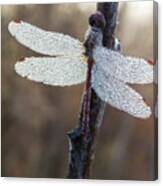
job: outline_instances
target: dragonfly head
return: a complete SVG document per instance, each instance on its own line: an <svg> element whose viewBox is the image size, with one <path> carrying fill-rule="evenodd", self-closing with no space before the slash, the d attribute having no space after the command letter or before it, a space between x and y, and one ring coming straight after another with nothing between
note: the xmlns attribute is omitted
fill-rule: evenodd
<svg viewBox="0 0 163 186"><path fill-rule="evenodd" d="M104 30L106 23L104 16L101 12L97 11L96 13L91 15L89 18L89 22L90 26L96 30L100 29L103 30Z"/></svg>
<svg viewBox="0 0 163 186"><path fill-rule="evenodd" d="M102 13L100 12L96 12L96 13L91 15L89 19L89 24L90 26L87 31L85 35L85 40L84 45L86 49L85 55L87 56L91 56L92 54L92 49L94 49L96 45L100 46L102 45L103 37L103 31L105 27L106 21L105 23L105 19Z"/></svg>
<svg viewBox="0 0 163 186"><path fill-rule="evenodd" d="M91 15L89 19L89 24L90 26L85 35L86 47L86 49L88 44L89 48L93 48L95 47L93 46L99 45L101 46L102 45L103 35L103 31L105 27L106 23L105 19L102 13L100 12L96 12L96 13ZM90 46L91 44L91 47Z"/></svg>

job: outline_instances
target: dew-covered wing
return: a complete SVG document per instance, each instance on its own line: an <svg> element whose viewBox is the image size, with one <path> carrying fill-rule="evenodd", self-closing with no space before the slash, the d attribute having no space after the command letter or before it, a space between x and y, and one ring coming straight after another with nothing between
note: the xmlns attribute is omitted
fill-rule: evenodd
<svg viewBox="0 0 163 186"><path fill-rule="evenodd" d="M29 57L31 58L26 58L22 61L17 62L15 65L15 69L18 74L29 79L37 82L41 82L48 85L61 86L68 86L78 84L84 82L86 78L87 64L88 63L83 62L83 59L77 58L55 57L57 58L49 57Z"/></svg>
<svg viewBox="0 0 163 186"><path fill-rule="evenodd" d="M145 103L141 95L134 90L123 82L120 81L113 77L114 76L108 75L107 77L101 72L101 68L100 71L95 64L93 71L92 82L92 87L93 87L95 91L102 100L108 103L112 106L116 108L126 112L136 117L141 118L148 118L151 114L151 110L149 106Z"/></svg>
<svg viewBox="0 0 163 186"><path fill-rule="evenodd" d="M74 55L78 56L82 54L84 50L84 49L81 42L78 40L68 35L65 35L61 33L46 31L30 24L22 21L16 22L12 21L11 23L10 21L8 28L11 35L15 37L19 43L20 43L36 52L43 54L52 56L65 55Z"/></svg>
<svg viewBox="0 0 163 186"><path fill-rule="evenodd" d="M94 51L94 56L96 63L98 66L98 68L101 68L105 74L106 76L110 76L110 75L124 82L127 82L133 84L145 84L152 83L153 81L153 65L149 62L141 58L127 57L124 56L118 52L108 49L104 47L96 47Z"/></svg>

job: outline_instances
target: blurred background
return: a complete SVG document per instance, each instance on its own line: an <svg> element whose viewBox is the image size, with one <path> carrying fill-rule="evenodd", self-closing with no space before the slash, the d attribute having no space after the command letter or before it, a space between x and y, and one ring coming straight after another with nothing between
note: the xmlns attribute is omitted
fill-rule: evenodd
<svg viewBox="0 0 163 186"><path fill-rule="evenodd" d="M8 24L11 20L20 19L48 30L62 32L77 38L83 41L85 32L88 25L88 18L96 9L96 3L83 3L81 4L66 4L44 5L8 5L2 6L2 24L1 28L2 36L2 57L1 61L2 77L2 176L17 177L37 177L64 178L67 176L68 164L68 139L66 133L75 127L78 122L78 115L80 108L80 103L84 85L80 85L62 88L47 86L24 79L17 75L14 70L14 63L23 56L40 56L40 54L35 53L19 44L8 32ZM154 178L154 170L155 166L154 161L154 145L155 141L154 118L153 116L146 120L140 120L107 105L102 125L97 138L97 143L95 157L93 164L91 178L96 179L129 179L150 180ZM119 9L118 24L115 35L120 39L124 54L143 57L147 59L153 60L154 56L153 51L153 5L152 1L126 2L120 3ZM147 85L143 86L132 86L143 95L152 108L154 99L153 90L153 85Z"/></svg>

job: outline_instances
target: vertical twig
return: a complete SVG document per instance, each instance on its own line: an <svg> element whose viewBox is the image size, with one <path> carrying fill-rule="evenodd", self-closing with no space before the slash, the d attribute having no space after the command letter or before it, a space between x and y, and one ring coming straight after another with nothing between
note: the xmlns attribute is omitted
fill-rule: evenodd
<svg viewBox="0 0 163 186"><path fill-rule="evenodd" d="M118 2L112 2L108 3L98 3L97 8L98 11L102 12L104 16L106 21L106 25L103 33L103 45L108 48L114 49L114 32L116 27L117 21L116 23L117 17L118 10L117 12L118 6Z"/></svg>
<svg viewBox="0 0 163 186"><path fill-rule="evenodd" d="M81 113L80 111L79 123L77 127L68 133L70 146L69 153L69 169L68 178L89 178L90 174L90 168L92 160L94 155L95 143L95 139L98 127L101 125L105 108L105 104L96 94L92 88L91 90L91 95L90 118L89 127L90 131L89 135L89 139L87 143L85 143L82 129L83 113L83 109L84 107L86 94L84 94L82 102ZM98 3L97 8L97 10L101 12L104 16L106 20L106 26L103 33L103 45L108 48L114 49L114 31L116 26L116 22L118 3L114 2L115 3Z"/></svg>

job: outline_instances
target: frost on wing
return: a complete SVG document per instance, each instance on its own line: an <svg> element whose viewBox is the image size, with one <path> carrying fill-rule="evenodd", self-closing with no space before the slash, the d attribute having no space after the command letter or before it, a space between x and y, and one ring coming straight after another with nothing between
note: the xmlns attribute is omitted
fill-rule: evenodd
<svg viewBox="0 0 163 186"><path fill-rule="evenodd" d="M86 78L87 64L83 62L83 59L76 58L56 57L57 58L49 57L37 57L39 58L33 57L29 57L31 58L26 58L22 61L20 61L15 65L15 69L17 73L23 77L27 77L29 79L37 82L41 82L48 85L62 86L78 84L84 82Z"/></svg>
<svg viewBox="0 0 163 186"><path fill-rule="evenodd" d="M113 77L114 76L109 75L106 77L98 68L98 66L94 65L92 79L92 87L93 87L95 91L102 100L108 103L112 106L116 108L126 112L136 117L141 118L148 118L151 114L151 110L149 106L147 106L143 99L141 95L139 94L134 90L123 82L120 81Z"/></svg>
<svg viewBox="0 0 163 186"><path fill-rule="evenodd" d="M78 40L70 36L55 32L45 31L39 28L28 23L22 21L16 22L12 21L11 23L10 21L8 28L11 35L15 37L17 40L19 42L25 46L35 51L36 52L51 56L66 55L70 55L68 56L75 55L81 55L81 54L84 50L82 43Z"/></svg>
<svg viewBox="0 0 163 186"><path fill-rule="evenodd" d="M99 69L100 67L105 74L105 75L109 77L110 75L124 82L127 82L133 84L145 84L152 83L153 81L153 65L143 59L139 58L130 57L126 57L119 53L112 50L110 50L104 47L96 47L96 48L94 51L94 56L96 63L98 66Z"/></svg>

